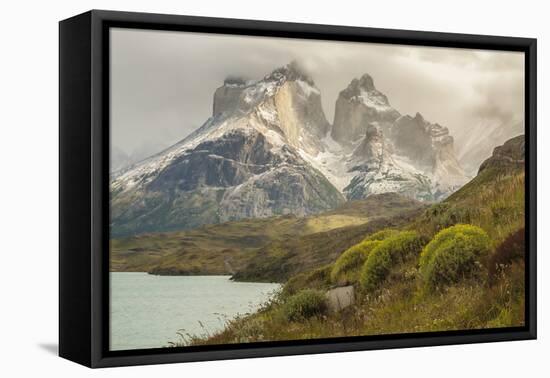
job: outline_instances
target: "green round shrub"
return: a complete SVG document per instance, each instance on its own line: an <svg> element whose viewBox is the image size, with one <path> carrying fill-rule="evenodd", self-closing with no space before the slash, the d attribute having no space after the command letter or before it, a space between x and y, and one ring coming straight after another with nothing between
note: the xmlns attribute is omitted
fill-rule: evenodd
<svg viewBox="0 0 550 378"><path fill-rule="evenodd" d="M417 233L413 231L404 231L389 237L382 241L372 250L362 268L360 274L360 284L366 291L371 292L377 289L385 280L393 267L417 256L420 252L425 243L425 239Z"/></svg>
<svg viewBox="0 0 550 378"><path fill-rule="evenodd" d="M347 284L355 282L358 280L359 271L362 266L368 257L369 253L381 242L377 240L371 240L369 241L364 241L351 247L341 254L339 258L336 261L332 269L330 277L332 283L341 284Z"/></svg>
<svg viewBox="0 0 550 378"><path fill-rule="evenodd" d="M384 229L382 230L377 232L366 237L363 241L381 241L391 236L394 236L399 233L399 231L392 229Z"/></svg>
<svg viewBox="0 0 550 378"><path fill-rule="evenodd" d="M332 264L317 268L313 270L300 273L290 278L283 287L282 294L285 297L293 295L303 289L327 289L331 284L330 276L333 266Z"/></svg>
<svg viewBox="0 0 550 378"><path fill-rule="evenodd" d="M288 321L298 321L321 315L326 314L328 308L324 292L317 290L305 289L290 297L287 300L284 304L283 309L285 317Z"/></svg>
<svg viewBox="0 0 550 378"><path fill-rule="evenodd" d="M477 276L480 272L485 259L488 255L491 249L491 240L484 230L476 226L463 224L459 224L445 229L441 231L429 242L421 253L420 262L420 271L426 285L431 289L455 283L465 278L471 278Z"/></svg>

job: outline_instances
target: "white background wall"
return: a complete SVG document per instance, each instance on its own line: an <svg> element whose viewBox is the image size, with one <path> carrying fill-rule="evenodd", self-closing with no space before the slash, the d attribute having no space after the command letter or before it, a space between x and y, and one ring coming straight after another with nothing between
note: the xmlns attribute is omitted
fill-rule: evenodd
<svg viewBox="0 0 550 378"><path fill-rule="evenodd" d="M550 188L546 164L550 164L547 103L550 29L545 1L419 1L307 1L289 0L265 1L228 0L146 1L135 0L121 1L7 1L3 3L0 39L0 85L2 96L0 115L1 208L0 271L0 375L4 377L32 376L65 377L95 376L116 377L183 376L192 377L322 377L357 376L456 377L477 376L518 377L524 375L549 376L550 329L546 321L549 313L548 291L550 270L547 257L549 221L543 216L550 208L547 192ZM533 37L539 38L538 83L539 185L539 341L532 341L304 356L110 369L93 371L56 357L57 332L58 162L58 25L58 21L93 8L330 24Z"/></svg>

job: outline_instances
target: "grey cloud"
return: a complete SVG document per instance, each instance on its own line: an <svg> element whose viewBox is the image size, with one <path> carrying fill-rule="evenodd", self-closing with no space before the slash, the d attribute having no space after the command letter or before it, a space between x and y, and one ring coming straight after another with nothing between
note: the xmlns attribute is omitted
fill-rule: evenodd
<svg viewBox="0 0 550 378"><path fill-rule="evenodd" d="M202 124L211 115L213 94L227 76L240 76L252 79L259 79L278 67L296 59L313 78L322 93L323 106L328 119L332 120L336 98L352 79L366 73L371 74L378 89L385 93L394 107L404 114L421 112L428 120L446 125L457 135L468 133L476 118L485 116L502 117L507 111L513 117L522 117L523 91L516 89L523 84L523 59L521 54L467 50L356 43L196 34L190 33L114 29L112 33L111 89L112 101L112 144L129 154L146 144L166 146L180 140Z"/></svg>

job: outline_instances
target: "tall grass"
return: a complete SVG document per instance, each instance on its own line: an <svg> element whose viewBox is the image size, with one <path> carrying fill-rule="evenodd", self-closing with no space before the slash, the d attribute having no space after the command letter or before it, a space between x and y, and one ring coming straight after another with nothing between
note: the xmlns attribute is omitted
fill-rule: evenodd
<svg viewBox="0 0 550 378"><path fill-rule="evenodd" d="M190 341L191 345L230 343L238 343L244 341L287 340L383 334L491 328L525 325L524 262L521 248L511 251L511 247L525 245L518 235L523 235L525 208L524 172L500 171L488 168L444 202L432 206L402 228L420 237L431 239L441 230L463 223L482 229L483 249L487 246L487 239L496 247L496 252L489 252L488 264L476 265L481 275L492 276L491 280L480 280L475 275L459 274L437 290L425 290L425 279L419 253L399 253L399 243L385 249L385 253L374 252L396 235L384 235L383 241L369 252L364 266L371 265L365 276L373 279L375 290L359 291L354 304L339 312L320 312L313 316L289 317L285 312L285 301L305 289L326 290L334 283L330 276L338 265L336 277L340 275L344 261L334 264L340 253L335 255L334 260L321 268L306 271L293 276L284 287L283 293L268 306L259 312L229 321L223 331ZM375 230L354 239L354 244L373 234ZM356 266L355 256L351 265ZM445 264L455 264L446 260Z"/></svg>

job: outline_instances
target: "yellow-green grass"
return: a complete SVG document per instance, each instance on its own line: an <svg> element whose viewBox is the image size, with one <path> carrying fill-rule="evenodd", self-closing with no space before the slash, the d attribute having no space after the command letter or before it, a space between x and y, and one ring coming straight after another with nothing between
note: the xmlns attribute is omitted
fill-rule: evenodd
<svg viewBox="0 0 550 378"><path fill-rule="evenodd" d="M400 231L393 229L384 229L369 235L363 240L366 241L380 241L392 236L396 235Z"/></svg>
<svg viewBox="0 0 550 378"><path fill-rule="evenodd" d="M357 282L359 278L359 273L362 267L372 250L382 242L378 240L365 240L346 250L336 261L331 271L331 282L338 285L342 285L353 284Z"/></svg>
<svg viewBox="0 0 550 378"><path fill-rule="evenodd" d="M369 222L367 217L356 216L333 214L335 215L319 215L321 216L307 218L306 222L306 228L304 234L309 234L323 232L338 228L350 226L355 226L363 224Z"/></svg>
<svg viewBox="0 0 550 378"><path fill-rule="evenodd" d="M195 337L179 340L180 345L216 344L249 341L284 340L439 331L523 326L525 322L524 307L525 303L524 260L514 257L494 274L494 280L483 280L465 275L458 280L451 281L436 290L425 290L425 278L420 269L420 255L406 260L391 265L389 270L374 292L358 288L355 304L337 313L328 313L322 316L290 321L284 315L284 296L280 296L257 313L229 321L225 330L207 337ZM489 167L443 203L433 205L400 229L415 231L431 240L440 230L463 223L479 227L487 234L491 244L498 251L506 238L524 227L525 207L524 175L523 170L499 171ZM289 280L293 294L312 286L321 289L329 287L326 279L330 266L330 262L314 276L310 270L303 271ZM480 274L488 277L490 269L486 266L480 266ZM357 243L377 232L372 230L364 233ZM489 258L495 253L491 247ZM306 279L315 276L319 279Z"/></svg>
<svg viewBox="0 0 550 378"><path fill-rule="evenodd" d="M444 291L426 293L421 290L422 281L413 275L405 279L392 279L387 282L379 295L374 297L359 296L356 304L338 313L330 313L306 319L289 320L285 314L283 302L268 305L257 313L228 321L224 330L207 336L190 336L175 341L174 345L197 345L322 338L371 335L492 328L524 326L524 268L522 263L516 261L494 286L484 286L475 281L465 281L459 284L447 287ZM401 268L414 272L414 265Z"/></svg>
<svg viewBox="0 0 550 378"><path fill-rule="evenodd" d="M434 205L428 209L425 213L408 227L431 237L441 230L452 225L462 223L475 225L481 227L490 236L494 243L500 243L512 232L525 226L525 175L523 170L500 172L493 168L488 168L442 203Z"/></svg>

